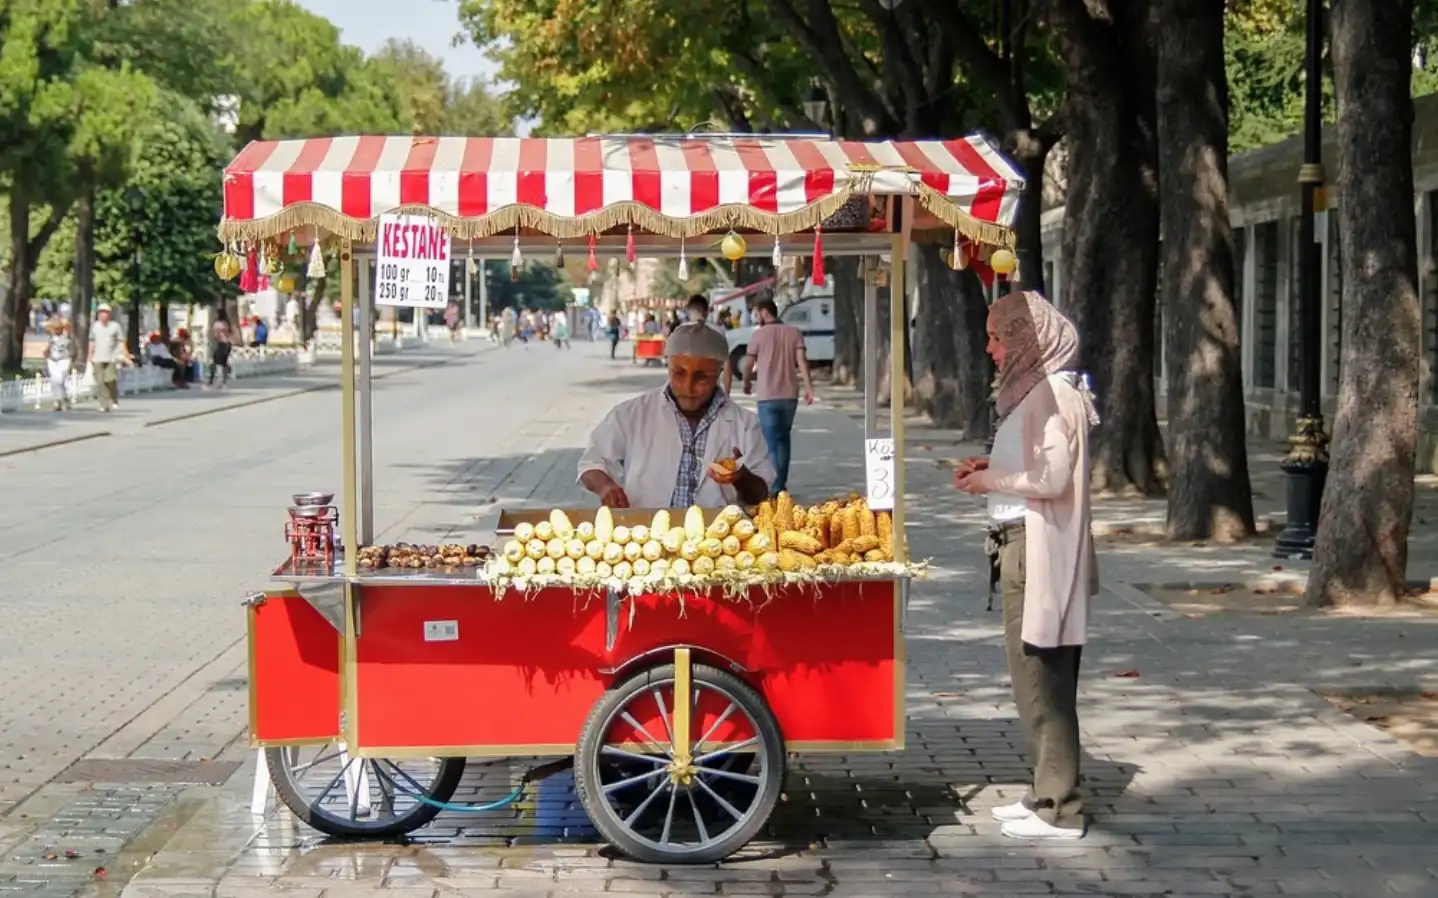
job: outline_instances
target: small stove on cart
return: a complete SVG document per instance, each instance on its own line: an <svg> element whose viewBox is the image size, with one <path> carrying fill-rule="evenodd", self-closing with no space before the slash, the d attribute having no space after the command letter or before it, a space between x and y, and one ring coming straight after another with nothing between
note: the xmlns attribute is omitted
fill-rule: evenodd
<svg viewBox="0 0 1438 898"><path fill-rule="evenodd" d="M333 565L335 558L335 526L338 520L338 509L331 504L334 494L316 493L295 494L292 498L294 504L289 510L290 520L286 523L285 536L291 547L291 563L296 566L302 562L322 562L327 565Z"/></svg>

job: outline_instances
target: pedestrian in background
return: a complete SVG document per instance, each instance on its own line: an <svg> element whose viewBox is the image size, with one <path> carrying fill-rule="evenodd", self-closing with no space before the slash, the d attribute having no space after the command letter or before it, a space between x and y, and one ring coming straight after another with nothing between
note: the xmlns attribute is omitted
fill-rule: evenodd
<svg viewBox="0 0 1438 898"><path fill-rule="evenodd" d="M119 407L118 368L122 362L132 363L125 339L123 328L111 318L111 306L102 303L97 309L97 321L91 326L89 360L93 368L93 377L97 396L101 410L107 412Z"/></svg>
<svg viewBox="0 0 1438 898"><path fill-rule="evenodd" d="M956 466L955 483L960 491L986 496L990 526L987 547L998 559L1007 660L1018 713L1029 742L1034 769L1032 788L1019 802L993 809L1005 836L1028 839L1077 839L1086 833L1079 784L1081 751L1076 703L1079 669L1091 598L1098 584L1091 529L1088 451L1089 429L1099 421L1085 379L1077 371L1079 340L1075 326L1038 293L1020 291L997 300L988 315L988 351L998 368L997 411L1001 419L990 456L966 459Z"/></svg>
<svg viewBox="0 0 1438 898"><path fill-rule="evenodd" d="M45 322L50 335L44 354L48 379L54 404L54 411L60 412L71 408L72 404L69 388L69 382L75 351L74 342L69 332L69 322L59 317L51 317Z"/></svg>
<svg viewBox="0 0 1438 898"><path fill-rule="evenodd" d="M759 326L750 337L743 372L743 391L747 395L754 391L754 383L757 378L757 411L762 431L777 473L770 491L774 496L786 489L792 450L792 431L801 393L806 404L812 404L814 397L811 374L807 359L803 334L795 326L780 322L775 302L767 299L758 302L755 307ZM726 370L726 393L733 373Z"/></svg>
<svg viewBox="0 0 1438 898"><path fill-rule="evenodd" d="M210 361L207 386L213 389L217 372L221 375L219 389L226 390L231 371L229 361L233 346L233 332L225 309L221 308L216 311L216 318L210 329Z"/></svg>
<svg viewBox="0 0 1438 898"><path fill-rule="evenodd" d="M606 335L610 345L610 360L616 360L617 348L621 338L621 330L622 326L621 321L617 313L611 312L606 323Z"/></svg>

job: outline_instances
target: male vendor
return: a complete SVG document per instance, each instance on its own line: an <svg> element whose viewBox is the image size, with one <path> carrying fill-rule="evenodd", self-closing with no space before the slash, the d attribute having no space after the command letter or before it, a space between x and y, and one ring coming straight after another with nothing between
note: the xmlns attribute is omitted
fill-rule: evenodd
<svg viewBox="0 0 1438 898"><path fill-rule="evenodd" d="M611 508L683 508L693 505L716 507L733 503L755 505L769 497L768 485L776 476L757 416L730 401L718 385L728 354L727 340L719 331L699 321L678 326L666 340L668 384L617 405L596 427L578 466L579 482ZM720 459L737 459L734 469L723 472L710 464Z"/></svg>

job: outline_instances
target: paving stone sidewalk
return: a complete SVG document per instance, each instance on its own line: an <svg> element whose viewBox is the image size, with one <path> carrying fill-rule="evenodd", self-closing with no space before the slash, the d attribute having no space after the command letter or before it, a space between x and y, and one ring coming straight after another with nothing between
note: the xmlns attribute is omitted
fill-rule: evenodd
<svg viewBox="0 0 1438 898"><path fill-rule="evenodd" d="M998 615L984 610L986 573L979 547L980 504L951 490L951 469L935 460L968 453L968 448L916 430L909 473L910 537L915 556L934 559L934 575L914 589L909 618L908 749L895 754L797 758L773 826L739 859L713 867L660 869L623 862L596 846L581 821L546 830L524 814L444 815L403 845L331 845L284 813L248 814L248 767L224 786L186 793L200 808L124 890L129 897L203 895L227 898L281 894L334 898L378 894L512 898L582 894L829 896L961 895L994 896L1438 896L1438 759L1419 758L1373 728L1333 710L1311 690L1334 684L1438 687L1438 628L1431 619L1249 618L1191 619L1172 613L1125 584L1254 578L1273 573L1266 546L1208 549L1148 547L1105 550L1101 559L1107 587L1097 600L1082 688L1085 766L1092 830L1079 844L1032 845L1004 840L987 810L1018 797L1028 773L1024 744L1010 700ZM386 535L472 532L501 503L556 504L575 500L572 472L588 428L612 403L658 381L595 359L561 404L510 434L496 457L466 457L414 467L403 493L428 485L427 499L397 517ZM837 401L799 411L792 482L804 498L848 492L862 481L860 426L838 392ZM1153 515L1151 503L1104 503L1096 515L1111 525L1133 524ZM467 773L464 795L488 794L514 772L502 766ZM251 760L237 744L222 759Z"/></svg>

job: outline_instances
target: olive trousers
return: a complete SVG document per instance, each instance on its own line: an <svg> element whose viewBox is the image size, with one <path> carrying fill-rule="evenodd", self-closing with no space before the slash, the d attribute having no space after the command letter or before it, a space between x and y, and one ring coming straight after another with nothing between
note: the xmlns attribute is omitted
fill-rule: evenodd
<svg viewBox="0 0 1438 898"><path fill-rule="evenodd" d="M1021 524L1003 529L999 551L999 573L1007 660L1020 721L1026 735L1034 768L1033 785L1022 801L1042 819L1057 827L1084 828L1079 781L1081 753L1076 701L1082 646L1036 647L1022 642L1022 626L1026 581L1025 532Z"/></svg>

